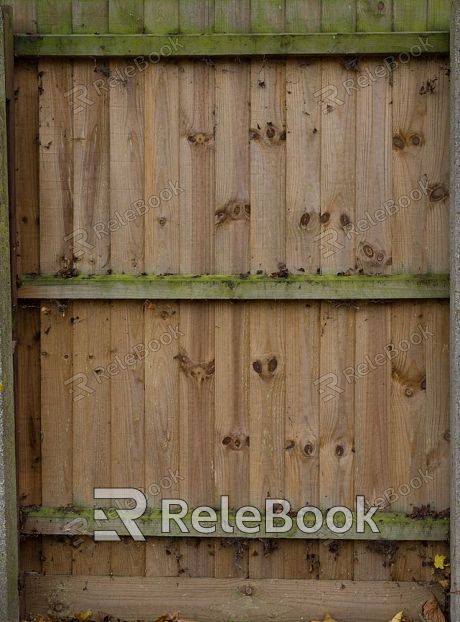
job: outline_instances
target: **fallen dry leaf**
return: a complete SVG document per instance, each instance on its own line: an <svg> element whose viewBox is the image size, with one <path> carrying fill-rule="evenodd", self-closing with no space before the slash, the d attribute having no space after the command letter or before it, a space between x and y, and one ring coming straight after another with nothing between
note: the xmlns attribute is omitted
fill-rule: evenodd
<svg viewBox="0 0 460 622"><path fill-rule="evenodd" d="M434 564L434 568L442 570L445 569L447 565L448 567L448 562L445 560L447 559L445 555L437 554L435 555Z"/></svg>
<svg viewBox="0 0 460 622"><path fill-rule="evenodd" d="M402 622L403 620L403 611L400 611L394 616L390 622Z"/></svg>
<svg viewBox="0 0 460 622"><path fill-rule="evenodd" d="M422 608L422 616L426 622L446 622L445 617L441 609L437 600L433 596L433 598L425 602Z"/></svg>

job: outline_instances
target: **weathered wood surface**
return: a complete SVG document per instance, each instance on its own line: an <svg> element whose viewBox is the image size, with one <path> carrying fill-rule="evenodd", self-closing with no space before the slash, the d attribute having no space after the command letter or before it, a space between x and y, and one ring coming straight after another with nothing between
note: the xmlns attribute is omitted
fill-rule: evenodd
<svg viewBox="0 0 460 622"><path fill-rule="evenodd" d="M116 511L110 508L106 509L107 521L95 521L92 507L70 507L66 510L49 507L40 507L23 507L21 533L27 535L80 535L91 536L97 529L114 530L121 536L129 536L128 532L119 519L113 518ZM379 512L373 517L380 533L374 533L366 523L365 533L357 532L355 515L352 529L341 536L339 540L361 540L432 541L439 542L448 540L449 522L447 518L433 518L417 519L401 513ZM249 534L237 529L234 512L229 512L230 522L234 527L234 531L231 535L224 532L220 524L220 513L217 512L218 522L215 532L204 535L195 530L192 523L192 507L183 520L191 537L232 538L247 538L255 540L259 538L328 540L339 537L325 524L315 533L304 533L298 527L294 518L292 529L285 533L268 533L265 528L263 518L260 532ZM180 531L178 524L171 520L171 534L162 533L161 518L161 510L150 509L137 521L144 537L190 537ZM78 491L88 486L87 482L81 483L76 477L75 485ZM310 516L305 516L305 524L309 527L314 526L314 519ZM343 524L337 516L337 526ZM237 506L232 497L232 506ZM283 521L278 521L278 525L282 526Z"/></svg>
<svg viewBox="0 0 460 622"><path fill-rule="evenodd" d="M448 162L445 148L448 125L448 69L445 57L430 60L414 59L393 69L368 57L345 69L340 60L298 59L263 61L165 62L137 67L134 61L104 63L82 60L62 64L57 60L19 61L16 70L18 116L16 134L21 151L17 161L20 180L30 171L30 182L19 184L17 224L21 274L138 274L229 274L289 272L300 276L304 274L386 275L403 273L448 273ZM206 184L216 189L199 219L193 215ZM201 246L208 259L207 268L189 266L193 246ZM203 95L204 87L214 106L195 115L190 112ZM200 161L206 162L201 181L195 181ZM356 114L373 122L354 124ZM38 130L39 144L29 136Z"/></svg>
<svg viewBox="0 0 460 622"><path fill-rule="evenodd" d="M46 614L49 606L70 612L81 607L87 610L102 610L130 620L142 618L152 619L171 609L171 604L185 616L205 622L226 622L230 617L235 620L261 622L271 619L295 622L300 619L322 619L325 614L330 611L343 622L368 622L371 610L373 622L386 622L398 611L402 609L409 615L416 618L423 603L433 597L430 586L407 582L365 581L361 582L341 581L308 581L268 579L177 579L101 577L74 577L68 578L27 574L26 579L27 609L33 613Z"/></svg>
<svg viewBox="0 0 460 622"><path fill-rule="evenodd" d="M334 31L360 31L377 32L388 31L449 30L450 0L384 0L350 0L343 2L332 0L252 0L252 15L249 0L200 0L199 4L194 0L131 0L123 2L119 0L92 0L88 2L77 0L44 1L40 0L9 0L14 5L16 16L15 32L33 32L32 20L37 12L45 17L49 33L54 31L72 14L73 32L79 32L82 25L92 33L117 32L141 32L144 26L148 32L159 33L190 32L194 29L199 32L263 32L282 31L287 32L331 32L331 21L335 22Z"/></svg>
<svg viewBox="0 0 460 622"><path fill-rule="evenodd" d="M262 300L266 299L281 300L364 300L449 298L449 278L446 274L410 276L406 275L382 276L290 276L285 278L273 277L237 277L232 275L198 276L149 276L129 277L124 275L61 278L57 277L21 277L18 297L24 299L140 299L243 300Z"/></svg>
<svg viewBox="0 0 460 622"><path fill-rule="evenodd" d="M183 34L170 36L145 34L141 35L33 35L15 35L15 56L41 56L123 56L130 57L142 55L149 56L222 56L291 55L390 54L410 54L412 50L417 49L416 55L424 54L447 53L449 46L449 32L429 32L421 31L416 33L355 33L267 34L214 34L192 35Z"/></svg>

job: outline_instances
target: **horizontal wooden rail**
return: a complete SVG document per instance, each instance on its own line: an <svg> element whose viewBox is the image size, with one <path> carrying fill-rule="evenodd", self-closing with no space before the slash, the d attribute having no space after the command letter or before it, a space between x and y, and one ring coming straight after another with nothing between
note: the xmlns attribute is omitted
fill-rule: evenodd
<svg viewBox="0 0 460 622"><path fill-rule="evenodd" d="M67 34L15 35L15 56L144 56L156 60L158 56L192 56L303 55L372 54L406 54L416 56L426 53L449 53L449 33L443 31L425 32L329 33L287 34L283 33L251 34L175 34L167 35L135 34L131 35L111 34L96 35L86 34Z"/></svg>
<svg viewBox="0 0 460 622"><path fill-rule="evenodd" d="M269 620L282 620L286 622L297 622L301 620L322 620L328 611L340 622L388 622L401 609L412 619L418 619L422 605L435 594L442 606L446 599L438 587L415 582L369 581L337 581L281 579L229 579L170 577L72 576L58 576L27 573L25 577L24 603L26 612L45 615L51 611L75 613L82 610L100 611L123 620L155 619L172 610L179 610L183 618L211 622L227 622L231 620L262 622Z"/></svg>
<svg viewBox="0 0 460 622"><path fill-rule="evenodd" d="M321 529L315 533L305 533L298 528L294 517L292 529L286 533L266 533L263 519L261 529L256 533L248 534L240 530L235 526L232 534L223 531L220 522L220 513L217 512L218 519L215 533L205 534L195 531L191 521L192 513L188 513L183 520L189 533L182 533L175 521L171 521L171 532L161 533L161 510L149 510L136 522L145 537L194 537L272 539L308 539L319 540L340 539L344 540L447 541L449 531L449 520L445 518L413 518L405 514L380 512L375 514L374 519L381 533L373 533L367 524L365 533L357 533L355 520L350 531L344 534L338 534L328 528L325 520ZM21 509L21 534L26 535L77 535L92 536L96 530L114 530L121 536L129 536L128 532L119 519L115 509L111 508L104 509L107 520L95 521L93 508L56 508L31 506ZM306 515L305 522L308 526L313 526L312 515ZM229 515L230 525L235 525L234 514ZM340 526L341 514L336 514L336 524Z"/></svg>
<svg viewBox="0 0 460 622"><path fill-rule="evenodd" d="M79 276L69 278L49 276L22 276L19 280L18 297L24 299L186 299L194 300L207 299L256 300L260 299L293 300L353 300L418 299L449 298L449 276L444 274L430 275L399 275L377 276L358 275L348 276L320 275L290 275L285 277L254 275L249 276L221 275L173 275L169 276L147 275L143 276L121 275Z"/></svg>

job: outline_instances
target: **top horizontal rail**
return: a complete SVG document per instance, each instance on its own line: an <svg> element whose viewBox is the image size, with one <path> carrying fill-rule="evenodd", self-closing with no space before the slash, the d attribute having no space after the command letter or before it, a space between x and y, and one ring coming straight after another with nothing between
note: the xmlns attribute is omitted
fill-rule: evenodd
<svg viewBox="0 0 460 622"><path fill-rule="evenodd" d="M90 34L71 34L15 35L15 55L19 57L28 56L121 56L128 57L145 56L154 60L159 57L208 56L304 55L379 54L377 55L402 54L413 56L449 52L449 33L444 31L424 32L332 33L313 33L221 34L173 34L168 35L138 34L129 35L111 34L96 35Z"/></svg>

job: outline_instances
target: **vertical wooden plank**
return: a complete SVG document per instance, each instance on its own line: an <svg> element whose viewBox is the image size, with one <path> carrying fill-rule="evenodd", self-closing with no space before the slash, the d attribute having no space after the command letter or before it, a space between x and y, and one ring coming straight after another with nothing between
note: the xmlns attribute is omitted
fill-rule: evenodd
<svg viewBox="0 0 460 622"><path fill-rule="evenodd" d="M357 31L368 32L383 32L392 30L392 8L393 0L357 0L357 18L356 27Z"/></svg>
<svg viewBox="0 0 460 622"><path fill-rule="evenodd" d="M68 273L73 267L72 235L73 231L73 165L72 154L73 124L71 100L72 88L72 63L51 59L39 61L39 75L40 113L39 117L40 197L40 265L42 273ZM67 0L63 2L37 0L37 32L42 33L70 33L72 28L71 1Z"/></svg>
<svg viewBox="0 0 460 622"><path fill-rule="evenodd" d="M73 503L78 507L91 507L102 502L94 500L94 487L107 488L111 486L110 460L110 419L111 415L110 382L97 383L93 370L106 368L110 361L110 303L103 301L76 302L73 305L72 327L73 349L73 377L88 378L87 383L93 392L89 394L74 388L73 400ZM101 575L110 573L110 542L96 542L91 538L79 538L74 545L72 572L77 575Z"/></svg>
<svg viewBox="0 0 460 622"><path fill-rule="evenodd" d="M115 223L111 230L111 268L116 273L125 273L138 274L144 272L144 221L137 207L144 197L144 72L133 71L134 65L121 61L110 61L110 70L112 75L121 75L116 87L110 90L110 196L111 218Z"/></svg>
<svg viewBox="0 0 460 622"><path fill-rule="evenodd" d="M311 0L307 3L303 0L286 0L286 28L286 32L320 32L321 28L321 0Z"/></svg>
<svg viewBox="0 0 460 622"><path fill-rule="evenodd" d="M17 235L16 246L17 274L40 273L39 245L40 241L39 212L39 155L37 142L39 119L39 106L37 84L37 62L24 61L16 65L15 78L15 173L16 231Z"/></svg>
<svg viewBox="0 0 460 622"><path fill-rule="evenodd" d="M428 0L427 15L427 30L431 31L440 30L447 31L450 29L450 25L451 3L447 0Z"/></svg>
<svg viewBox="0 0 460 622"><path fill-rule="evenodd" d="M143 21L144 13L144 0L109 0L109 30L111 33L126 34L134 34L143 32L144 25Z"/></svg>
<svg viewBox="0 0 460 622"><path fill-rule="evenodd" d="M439 512L449 507L449 497L451 472L449 456L450 435L449 426L449 305L444 301L431 301L425 303L426 307L427 323L434 335L425 341L426 355L426 395L427 425L425 430L426 456L426 463L427 469L434 477L427 482L423 489L424 501Z"/></svg>
<svg viewBox="0 0 460 622"><path fill-rule="evenodd" d="M72 0L36 0L37 29L39 33L56 34L64 34L72 32Z"/></svg>
<svg viewBox="0 0 460 622"><path fill-rule="evenodd" d="M355 267L355 240L347 235L347 226L355 221L355 204L356 146L356 98L346 95L342 85L346 80L355 79L355 74L335 59L324 59L322 63L322 92L324 96L336 89L339 94L337 101L342 104L330 104L325 102L322 106L321 157L321 219L322 227L319 242L322 270L323 274L353 271Z"/></svg>
<svg viewBox="0 0 460 622"><path fill-rule="evenodd" d="M391 237L391 218L383 207L391 197L391 166L392 162L391 141L391 100L392 94L387 75L378 79L371 85L357 90L357 119L366 121L356 123L356 152L359 156L356 161L356 222L348 230L348 237L354 239L357 268L365 274L380 274L390 272L392 260ZM376 75L380 60L364 59L357 76L358 80L366 75Z"/></svg>
<svg viewBox="0 0 460 622"><path fill-rule="evenodd" d="M109 106L107 80L105 76L95 74L94 60L75 60L73 73L74 87L73 147L74 179L73 185L74 221L73 253L78 271L84 274L97 274L107 270L110 265L110 241L108 225L110 218L110 200L109 183L110 165ZM85 91L84 100L80 99L82 85ZM99 81L95 87L95 80Z"/></svg>
<svg viewBox="0 0 460 622"><path fill-rule="evenodd" d="M321 129L322 113L314 94L321 90L321 62L294 58L287 61L286 74L286 117L287 131L286 154L286 266L289 271L295 273L316 273L320 267L320 257L318 239L321 228L320 220L321 162Z"/></svg>
<svg viewBox="0 0 460 622"><path fill-rule="evenodd" d="M144 7L144 27L146 33L163 34L173 34L177 32L179 27L179 0L145 0Z"/></svg>
<svg viewBox="0 0 460 622"><path fill-rule="evenodd" d="M181 64L179 77L181 126L180 147L180 187L184 190L180 195L180 249L180 272L188 274L213 273L215 264L214 251L215 205L214 201L215 167L215 132L214 117L215 95L215 69L201 61L185 61Z"/></svg>
<svg viewBox="0 0 460 622"><path fill-rule="evenodd" d="M427 95L422 94L422 90L427 80L426 59L418 59L400 67L394 75L393 101L393 199L397 208L391 219L392 229L392 242L393 272L423 273L427 272L427 225L428 187L431 181L426 173L425 156L430 143L427 134Z"/></svg>
<svg viewBox="0 0 460 622"><path fill-rule="evenodd" d="M215 468L216 496L228 495L231 509L236 509L248 503L249 497L249 457L250 453L249 418L249 326L250 306L245 302L234 304L219 301L216 305L216 326L215 349L216 361L215 376ZM215 573L217 577L246 577L248 573L248 545L239 551L237 542L216 546Z"/></svg>
<svg viewBox="0 0 460 622"><path fill-rule="evenodd" d="M14 33L34 33L37 31L36 10L36 0L14 0Z"/></svg>
<svg viewBox="0 0 460 622"><path fill-rule="evenodd" d="M390 306L364 304L356 312L356 339L355 362L356 369L354 382L355 386L355 434L354 487L355 495L363 495L370 504L380 497L389 486L390 481L389 448L394 439L390 434L389 423L391 367L385 353L391 341L390 318ZM386 580L390 579L390 564L383 565L378 547L368 545L364 542L354 542L355 557L354 580Z"/></svg>
<svg viewBox="0 0 460 622"><path fill-rule="evenodd" d="M340 0L323 0L322 5L322 32L345 32L354 31L356 28L356 0L348 0L344 1Z"/></svg>
<svg viewBox="0 0 460 622"><path fill-rule="evenodd" d="M323 303L321 307L320 376L315 384L320 394L320 508L328 508L338 505L350 506L353 502L354 487L353 482L354 454L354 422L355 412L353 383L346 380L344 370L354 367L355 359L355 313L352 306L339 306L332 303ZM321 579L345 579L353 576L352 542L339 541L324 543L319 546L320 574Z"/></svg>
<svg viewBox="0 0 460 622"><path fill-rule="evenodd" d="M179 0L179 15L180 31L187 34L212 32L214 27L214 0Z"/></svg>
<svg viewBox="0 0 460 622"><path fill-rule="evenodd" d="M250 267L249 239L250 231L250 167L248 134L250 123L250 62L222 61L216 65L216 205L215 220L216 224L215 267L217 273L247 273ZM248 503L249 495L249 305L218 302L215 308L215 471L216 496L229 495L230 507L234 509ZM220 578L229 577L248 577L249 547L246 543L220 541L215 545L215 576ZM248 32L250 25L250 3L246 0L237 3L233 0L216 0L215 13L215 27L217 32Z"/></svg>
<svg viewBox="0 0 460 622"><path fill-rule="evenodd" d="M139 302L131 301L111 302L111 359L117 365L115 374L110 376L111 416L111 476L112 486L143 489L145 481L144 470L145 466L144 443L145 426L144 403L144 362L137 353L137 347L144 345L144 328L143 307ZM114 575L143 576L145 571L145 544L126 539L121 542L112 543L111 569Z"/></svg>
<svg viewBox="0 0 460 622"><path fill-rule="evenodd" d="M180 484L180 498L188 502L190 508L208 504L212 507L215 502L214 461L214 450L215 426L214 415L215 393L215 307L214 303L200 302L182 302L180 309L180 323L182 335L180 339L180 351L177 361L180 368L180 470L184 478ZM205 537L202 541L191 540L181 543L181 572L188 576L214 576L214 543Z"/></svg>
<svg viewBox="0 0 460 622"><path fill-rule="evenodd" d="M449 188L449 159L450 155L448 146L449 126L449 103L450 81L447 59L437 58L427 60L423 85L425 94L426 104L426 148L423 155L423 171L429 184L428 193L428 201L425 201L427 238L426 243L427 262L426 267L427 272L449 272L449 246L446 242L448 238L450 213Z"/></svg>
<svg viewBox="0 0 460 622"><path fill-rule="evenodd" d="M285 98L286 79L285 62L281 60L253 60L251 68L251 127L250 131L251 147L251 273L259 272L274 273L285 267L285 226L286 222L285 205L285 161L286 153Z"/></svg>
<svg viewBox="0 0 460 622"><path fill-rule="evenodd" d="M166 302L146 302L144 314L145 340L145 489L149 507L160 508L162 498L179 498L181 477L191 477L191 472L181 473L179 461L180 445L179 370L177 360L179 353L179 339L173 336L177 326L180 331L179 314L179 304ZM176 576L180 565L180 560L172 551L176 545L163 538L153 538L146 542L146 576Z"/></svg>
<svg viewBox="0 0 460 622"><path fill-rule="evenodd" d="M72 408L73 404L71 393L66 382L73 377L72 352L72 306L58 304L54 301L43 301L41 311L41 393L42 475L42 505L53 507L63 507L71 504L73 500L72 487L73 444ZM72 564L72 551L68 543L55 540L50 538L43 542L43 571L49 574L71 574Z"/></svg>
<svg viewBox="0 0 460 622"><path fill-rule="evenodd" d="M216 142L215 151L216 163L215 256L215 269L218 274L240 274L248 272L250 264L249 249L251 207L250 202L249 173L249 147L248 134L250 122L249 102L250 68L249 63L219 62L216 67Z"/></svg>
<svg viewBox="0 0 460 622"><path fill-rule="evenodd" d="M409 488L409 494L397 494L389 510L411 513L413 508L426 503L426 486L415 488L411 486L412 478L420 477L420 471L425 474L427 465L426 440L426 430L428 421L426 383L426 353L427 343L433 336L433 326L428 320L426 304L418 302L403 302L392 305L391 325L393 350L394 354L391 363L391 380L390 433L392 441L390 445L390 480L397 488L403 485ZM403 565L395 570L399 577L419 577L422 570L422 560L417 546L407 547L404 557L398 562Z"/></svg>
<svg viewBox="0 0 460 622"><path fill-rule="evenodd" d="M93 33L108 33L109 7L110 0L92 0L89 2L86 0L72 0L72 28L74 33L82 34Z"/></svg>
<svg viewBox="0 0 460 622"><path fill-rule="evenodd" d="M16 349L17 383L16 421L18 454L18 495L21 505L41 505L41 469L40 410L40 316L37 308L29 308L25 305L20 305L17 317L17 333L18 337Z"/></svg>
<svg viewBox="0 0 460 622"><path fill-rule="evenodd" d="M70 63L63 63L59 60L41 60L39 64L40 114L39 147L40 161L40 261L41 272L45 274L66 273L72 270L73 264L72 243L73 235L73 166L72 151L73 118L69 101L64 97L64 93L72 93L72 67Z"/></svg>
<svg viewBox="0 0 460 622"><path fill-rule="evenodd" d="M259 33L282 32L285 27L285 10L286 12L285 0L251 0L251 31L255 33Z"/></svg>
<svg viewBox="0 0 460 622"><path fill-rule="evenodd" d="M146 208L145 219L145 272L150 273L179 273L180 217L180 195L186 190L180 186L179 161L180 118L179 103L179 69L177 63L163 63L155 65L151 65L145 72L145 202Z"/></svg>
<svg viewBox="0 0 460 622"><path fill-rule="evenodd" d="M319 460L320 454L319 394L314 383L319 375L319 366L320 304L315 302L309 303L294 302L286 304L286 395L285 418L284 462L285 476L285 496L290 502L295 512L305 505L319 506L320 464ZM298 541L283 545L285 552L285 571L284 578L317 578L318 542L304 543Z"/></svg>
<svg viewBox="0 0 460 622"><path fill-rule="evenodd" d="M419 0L415 3L411 0L393 0L394 28L395 31L422 31L426 30L427 22L427 0Z"/></svg>
<svg viewBox="0 0 460 622"><path fill-rule="evenodd" d="M16 331L17 335L16 354L16 433L18 485L18 497L20 505L41 505L41 446L40 377L40 307L38 301L35 306L24 304L19 305L16 318ZM41 538L35 538L20 543L20 572L41 571Z"/></svg>
<svg viewBox="0 0 460 622"><path fill-rule="evenodd" d="M215 0L215 24L214 31L219 33L250 32L250 21L251 11L250 0Z"/></svg>
<svg viewBox="0 0 460 622"><path fill-rule="evenodd" d="M284 305L266 301L252 304L250 310L250 423L251 452L250 457L250 502L263 512L266 498L284 499L284 461L286 377L286 310ZM279 578L284 576L284 559L283 550L272 541L250 543L249 577L261 577Z"/></svg>

